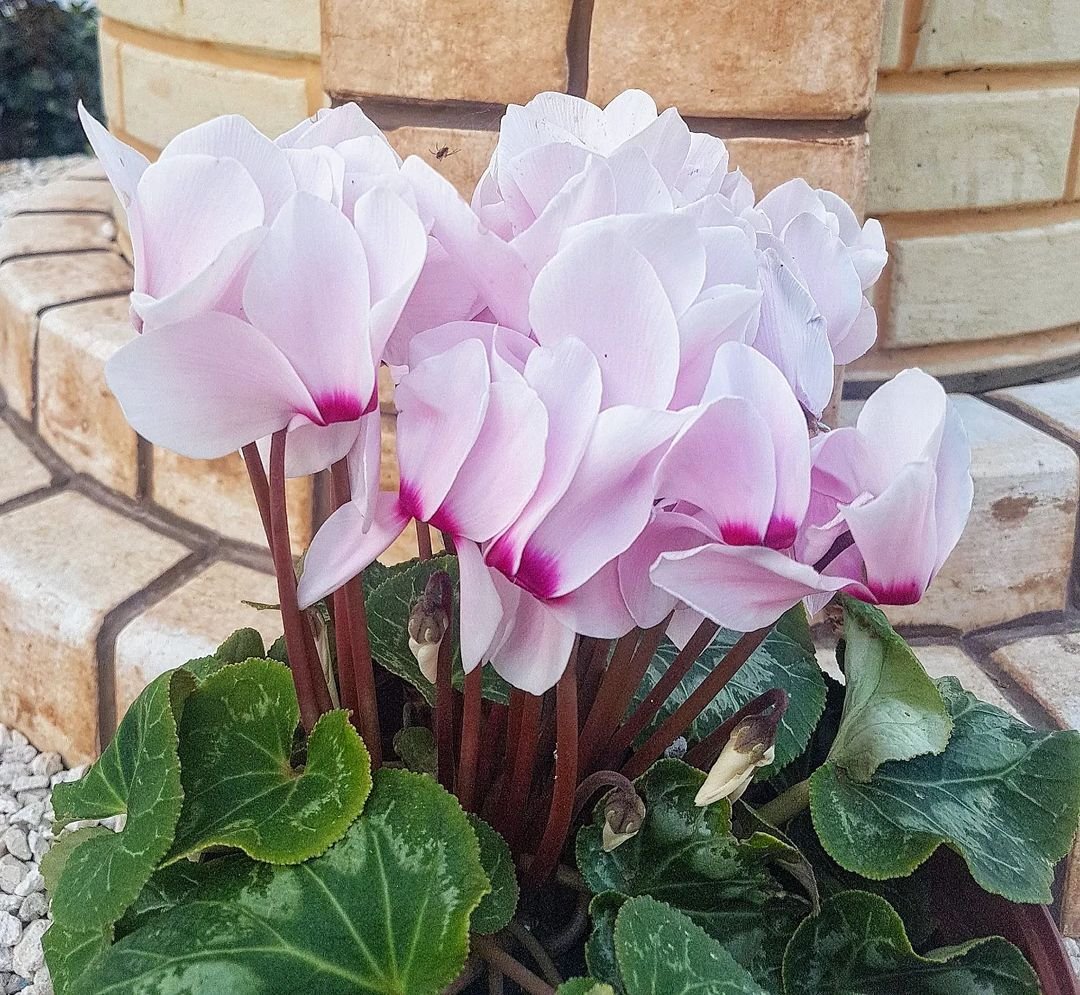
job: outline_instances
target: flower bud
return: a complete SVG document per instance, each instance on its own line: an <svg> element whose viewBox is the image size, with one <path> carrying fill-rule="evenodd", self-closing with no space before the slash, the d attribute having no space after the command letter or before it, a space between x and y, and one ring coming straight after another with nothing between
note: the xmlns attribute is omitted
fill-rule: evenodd
<svg viewBox="0 0 1080 995"><path fill-rule="evenodd" d="M408 620L409 647L416 658L422 673L432 683L436 681L439 646L450 625L450 610L451 596L449 576L443 571L438 571L429 578L424 592L413 607Z"/></svg>
<svg viewBox="0 0 1080 995"><path fill-rule="evenodd" d="M646 810L644 803L637 793L626 789L617 789L609 795L604 812L604 824L602 832L602 850L609 853L637 834L645 818Z"/></svg>

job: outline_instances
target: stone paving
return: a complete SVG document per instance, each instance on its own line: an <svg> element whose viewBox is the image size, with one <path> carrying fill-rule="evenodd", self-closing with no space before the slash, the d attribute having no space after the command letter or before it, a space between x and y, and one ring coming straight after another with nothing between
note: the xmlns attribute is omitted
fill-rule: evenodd
<svg viewBox="0 0 1080 995"><path fill-rule="evenodd" d="M178 459L135 438L103 382L103 362L132 335L125 310L131 270L118 251L109 188L95 165L64 163L65 175L12 200L0 200L11 216L0 229L0 380L7 402L0 414L0 623L0 721L22 730L40 748L58 752L70 766L93 759L132 697L155 673L210 650L234 627L252 624L272 640L281 630L277 618L243 606L242 601L276 601L268 558L239 458L202 464ZM954 674L975 693L1041 727L1080 727L1080 619L1076 599L1077 506L1080 487L1080 376L987 393L954 396L972 442L975 501L970 527L921 606L891 612L933 675ZM325 505L321 491L299 483L289 497L296 548L304 546ZM1080 937L1080 849L1062 878L1060 912L1065 932ZM410 537L389 553L395 561L415 554ZM844 402L842 421L856 416L858 402ZM387 410L384 446L392 442L393 414ZM395 484L392 468L382 484Z"/></svg>

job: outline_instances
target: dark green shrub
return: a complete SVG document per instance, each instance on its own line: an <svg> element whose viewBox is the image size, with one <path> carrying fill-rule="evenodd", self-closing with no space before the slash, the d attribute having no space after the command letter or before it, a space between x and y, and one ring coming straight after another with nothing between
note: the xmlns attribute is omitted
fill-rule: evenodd
<svg viewBox="0 0 1080 995"><path fill-rule="evenodd" d="M88 0L74 0L66 9L49 0L0 0L0 159L67 154L85 151L87 145L77 115L77 102L81 99L96 117L101 113L96 10Z"/></svg>

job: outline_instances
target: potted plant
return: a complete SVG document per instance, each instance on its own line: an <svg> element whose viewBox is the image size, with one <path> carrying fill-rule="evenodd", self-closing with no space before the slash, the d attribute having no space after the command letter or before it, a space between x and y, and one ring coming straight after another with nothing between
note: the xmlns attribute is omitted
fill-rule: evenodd
<svg viewBox="0 0 1080 995"><path fill-rule="evenodd" d="M870 348L876 321L865 295L886 262L882 233L834 195L793 180L758 201L720 143L631 90L603 109L559 93L507 110L496 151L470 206L423 160L400 160L355 104L325 112L272 142L237 116L182 133L152 166L85 115L86 129L127 211L137 266L131 313L141 334L111 359L107 377L134 428L155 444L207 459L242 449L275 564L284 637L268 648L252 629L233 633L213 656L187 662L148 685L86 777L55 790L56 820L71 825L44 862L54 921L44 941L57 994L138 993L653 993L1076 992L1058 937L1043 908L1080 816L1080 736L1033 729L946 679L932 681L878 606L917 602L961 535L973 498L965 431L939 384L916 369L879 388L849 427L823 425L835 368ZM297 567L288 537L285 478L329 470L334 509ZM380 493L379 364L396 380L398 489ZM415 528L420 558L387 568L377 558L406 528ZM810 619L834 640L842 683L821 672ZM123 814L119 832L85 823Z"/></svg>

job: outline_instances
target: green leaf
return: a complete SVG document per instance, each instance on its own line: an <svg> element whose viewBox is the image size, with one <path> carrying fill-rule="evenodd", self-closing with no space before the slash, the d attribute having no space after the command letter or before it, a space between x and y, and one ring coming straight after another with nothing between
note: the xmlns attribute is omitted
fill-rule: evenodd
<svg viewBox="0 0 1080 995"><path fill-rule="evenodd" d="M55 891L72 852L89 839L96 837L107 837L113 835L113 831L103 826L86 826L74 831L65 832L55 841L50 846L42 858L40 864L40 870L45 880L46 888L50 893Z"/></svg>
<svg viewBox="0 0 1080 995"><path fill-rule="evenodd" d="M774 762L759 773L758 779L774 775L804 750L824 708L825 688L804 608L799 604L781 617L771 633L721 692L692 723L686 737L691 744L705 737L742 706L771 688L783 688L788 694L790 704L778 728ZM664 704L650 729L663 721L688 697L715 668L741 635L730 630L720 630ZM659 648L636 694L635 704L644 699L671 664L677 652L675 645L666 640Z"/></svg>
<svg viewBox="0 0 1080 995"><path fill-rule="evenodd" d="M844 613L845 663L846 685L843 715L828 758L856 781L866 781L882 763L892 760L906 760L925 754L940 754L948 744L952 723L939 691L907 644L893 629L879 609L844 595L842 602Z"/></svg>
<svg viewBox="0 0 1080 995"><path fill-rule="evenodd" d="M778 976L785 944L799 921L810 911L810 902L781 885L772 872L771 863L780 857L784 844L775 839L769 845L763 835L751 842L739 842L731 832L731 808L726 799L701 809L693 801L706 775L677 760L660 760L635 783L646 805L646 816L639 833L610 853L602 850L602 811L598 809L591 824L580 829L577 839L577 863L586 883L593 892L616 892L627 896L646 895L661 898L693 919L724 946L761 981ZM605 980L610 980L590 958L590 973Z"/></svg>
<svg viewBox="0 0 1080 995"><path fill-rule="evenodd" d="M77 985L93 960L107 949L112 941L112 927L103 927L95 929L82 929L66 922L54 921L42 937L42 945L46 962L48 966L55 995L67 995L78 991Z"/></svg>
<svg viewBox="0 0 1080 995"><path fill-rule="evenodd" d="M115 927L116 937L120 938L147 924L153 916L181 904L200 887L214 878L222 864L217 860L206 860L199 862L185 860L162 867L155 872Z"/></svg>
<svg viewBox="0 0 1080 995"><path fill-rule="evenodd" d="M929 952L924 956L914 953L900 917L884 898L861 891L847 891L828 899L819 916L805 920L793 936L784 958L784 982L786 995L863 995L882 992L901 992L913 995L1039 995L1040 987L1033 971L1017 948L1001 938L990 938Z"/></svg>
<svg viewBox="0 0 1080 995"><path fill-rule="evenodd" d="M764 991L721 945L689 918L667 905L645 896L629 899L618 914L615 929L615 945L620 972L628 995L765 995Z"/></svg>
<svg viewBox="0 0 1080 995"><path fill-rule="evenodd" d="M372 654L381 665L419 690L429 704L434 704L436 690L423 674L408 644L407 624L412 607L423 592L429 577L437 570L447 571L456 589L458 582L458 565L456 556L440 554L427 561L413 561L390 568L385 580L367 596L367 609ZM485 698L504 704L508 703L510 688L495 672L492 667L483 667L483 694ZM454 686L460 689L464 687L464 676L459 652L455 651L452 678Z"/></svg>
<svg viewBox="0 0 1080 995"><path fill-rule="evenodd" d="M251 658L265 658L266 652L261 634L253 628L243 628L236 631L225 640L211 656L191 660L184 664L184 669L191 671L201 681L228 664L239 663Z"/></svg>
<svg viewBox="0 0 1080 995"><path fill-rule="evenodd" d="M403 728L394 735L393 744L395 752L408 770L435 775L437 766L437 751L434 736L431 730L425 726L415 725Z"/></svg>
<svg viewBox="0 0 1080 995"><path fill-rule="evenodd" d="M614 995L614 990L608 985L596 981L590 978L575 978L567 981L556 990L556 995Z"/></svg>
<svg viewBox="0 0 1080 995"><path fill-rule="evenodd" d="M589 907L589 914L593 924L593 928L585 947L586 962L591 975L613 986L618 991L623 991L616 958L614 932L617 914L627 900L627 896L617 892L601 892L593 898Z"/></svg>
<svg viewBox="0 0 1080 995"><path fill-rule="evenodd" d="M68 852L52 897L53 918L68 928L97 931L113 924L137 896L172 843L182 803L180 768L177 746L178 714L196 682L190 673L181 669L163 674L148 685L123 718L110 745L80 781L57 785L52 798L58 824L125 814L127 819L122 832L88 834Z"/></svg>
<svg viewBox="0 0 1080 995"><path fill-rule="evenodd" d="M1050 886L1055 863L1068 852L1080 817L1080 733L1037 731L966 692L954 678L937 681L955 726L944 754L884 764L867 784L854 783L833 762L825 765L811 777L811 809L815 828L827 852L844 868L870 878L889 878L908 874L945 842L962 855L974 879L985 889L1016 902L1045 903L1051 900Z"/></svg>
<svg viewBox="0 0 1080 995"><path fill-rule="evenodd" d="M252 659L227 666L206 678L188 700L180 728L180 757L185 800L168 860L175 861L212 846L238 847L255 859L275 863L296 863L318 855L342 837L363 806L371 788L370 759L365 746L343 711L328 712L318 720L307 741L307 763L301 773L290 766L290 753L300 716L292 676L286 666L267 659Z"/></svg>
<svg viewBox="0 0 1080 995"><path fill-rule="evenodd" d="M471 931L483 934L494 934L506 927L513 918L517 907L519 891L512 855L508 845L501 835L476 815L468 815L469 820L478 840L481 864L488 879L491 889L481 900L471 919Z"/></svg>
<svg viewBox="0 0 1080 995"><path fill-rule="evenodd" d="M118 941L91 965L81 980L76 995L171 995L218 992L234 995L265 995L270 992L315 992L326 995L436 995L460 974L468 951L468 919L488 887L474 833L456 800L426 776L385 768L379 771L363 815L352 824L343 840L321 856L298 865L280 866L254 863L238 855L218 861L218 873L183 904L156 915L149 924Z"/></svg>

